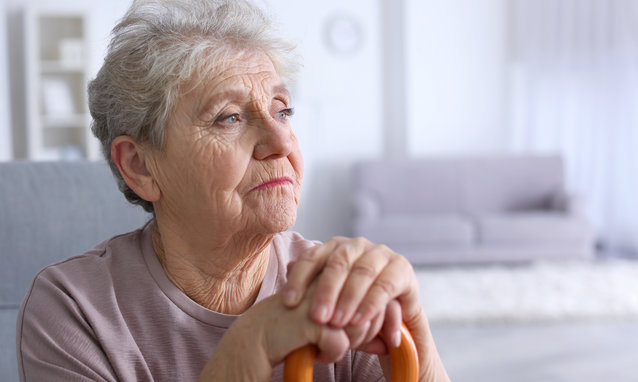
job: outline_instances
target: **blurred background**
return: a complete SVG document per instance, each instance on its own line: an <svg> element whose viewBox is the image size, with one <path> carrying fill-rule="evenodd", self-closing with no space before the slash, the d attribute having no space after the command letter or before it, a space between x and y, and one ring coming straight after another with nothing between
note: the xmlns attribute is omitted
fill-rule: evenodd
<svg viewBox="0 0 638 382"><path fill-rule="evenodd" d="M301 205L295 229L309 238L323 240L332 236L353 234L352 168L355 163L368 159L450 158L466 156L548 154L558 155L564 160L566 188L581 195L595 234L596 258L638 258L638 0L254 0L282 24L283 34L296 42L304 68L291 86L296 112L292 122L304 154L306 171ZM130 5L130 0L0 0L0 162L17 159L48 160L99 159L99 150L89 134L84 86L100 68L109 39L109 31ZM442 315L434 330L441 338L441 350L455 380L477 381L514 380L593 380L638 381L638 367L628 361L638 359L638 288L629 281L603 297L612 301L618 293L626 297L623 313L600 326L595 315L573 322L560 315L559 325L544 315L541 325L530 315L514 320L523 326L480 326L486 321L502 324L503 318L475 320ZM458 280L466 286L465 302L469 302L469 289L498 294L526 277L519 266L494 274L430 274L423 268L420 278L442 281L423 293L436 296L436 287L446 288L445 280ZM587 280L609 285L622 276L616 272L598 279L594 270ZM487 277L511 279L491 289L480 289ZM634 269L634 273L622 274L623 280L635 279L635 261L627 260L619 269ZM566 348L547 352L548 344L563 334L569 337L557 340ZM592 350L580 358L586 337L602 341L586 343ZM543 281L531 278L526 290L536 290ZM517 359L511 349L529 346ZM545 282L553 271L543 268ZM464 267L456 272L474 271Z"/></svg>
<svg viewBox="0 0 638 382"><path fill-rule="evenodd" d="M638 247L638 199L632 196L638 188L638 64L638 6L634 0L478 0L320 1L258 0L281 23L285 35L297 42L304 67L293 87L296 110L294 124L306 161L305 187L297 229L314 238L327 239L335 234L350 234L347 186L351 163L364 158L515 152L560 153L565 157L569 187L585 196L589 213L599 233L599 243L632 251ZM73 61L73 42L79 43L78 72L90 80L100 67L112 27L129 6L129 1L2 0L0 38L0 161L17 158L100 157L97 148L88 143L75 144L61 137L43 137L55 142L28 149L38 137L27 139L30 130L43 130L38 113L63 113L86 114L85 101L61 102L65 84L51 79L56 69L34 68L36 45L57 46L61 39L71 43L66 55ZM29 9L43 6L64 16L82 13L82 23L71 37L45 31L57 27L53 23L28 28ZM49 103L28 106L48 93ZM71 94L84 83L71 80Z"/></svg>

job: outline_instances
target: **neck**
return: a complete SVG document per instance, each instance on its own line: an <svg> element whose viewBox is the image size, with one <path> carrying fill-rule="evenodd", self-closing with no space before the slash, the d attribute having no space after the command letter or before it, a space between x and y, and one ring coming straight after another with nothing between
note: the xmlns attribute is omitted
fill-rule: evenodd
<svg viewBox="0 0 638 382"><path fill-rule="evenodd" d="M211 310L226 314L241 314L255 302L268 266L272 235L264 235L246 236L238 235L230 240L223 240L221 245L210 244L204 247L195 247L185 240L183 236L159 224L156 220L153 224L153 245L159 260L170 280L195 302Z"/></svg>

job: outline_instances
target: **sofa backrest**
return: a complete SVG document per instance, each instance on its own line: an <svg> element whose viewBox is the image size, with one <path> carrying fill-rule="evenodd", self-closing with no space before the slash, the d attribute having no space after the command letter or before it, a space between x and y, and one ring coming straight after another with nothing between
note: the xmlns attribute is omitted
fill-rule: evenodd
<svg viewBox="0 0 638 382"><path fill-rule="evenodd" d="M558 155L492 155L484 156L413 158L363 161L355 164L353 177L355 198L369 199L378 207L378 213L384 216L395 215L402 215L452 213L476 213L549 209L552 197L558 192L564 191L563 159Z"/></svg>
<svg viewBox="0 0 638 382"><path fill-rule="evenodd" d="M101 162L17 162L0 162L0 256L2 263L0 270L0 337L3 341L0 350L0 380L17 380L15 350L15 332L17 311L33 278L40 269L47 265L86 251L109 237L132 230L144 224L151 216L139 207L130 205L119 191L108 166Z"/></svg>

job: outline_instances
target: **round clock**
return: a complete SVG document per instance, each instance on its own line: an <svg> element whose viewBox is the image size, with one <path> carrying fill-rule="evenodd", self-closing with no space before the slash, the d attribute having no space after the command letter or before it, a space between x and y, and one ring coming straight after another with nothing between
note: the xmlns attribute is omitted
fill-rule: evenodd
<svg viewBox="0 0 638 382"><path fill-rule="evenodd" d="M359 50L363 44L363 31L361 26L357 20L354 17L346 15L338 15L330 18L325 22L324 31L325 42L328 49L337 54L352 54Z"/></svg>

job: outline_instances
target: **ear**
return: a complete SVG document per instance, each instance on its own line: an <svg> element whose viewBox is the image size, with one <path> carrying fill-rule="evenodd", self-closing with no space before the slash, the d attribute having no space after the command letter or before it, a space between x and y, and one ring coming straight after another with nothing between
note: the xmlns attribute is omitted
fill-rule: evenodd
<svg viewBox="0 0 638 382"><path fill-rule="evenodd" d="M122 135L115 138L111 145L111 157L127 185L141 198L152 203L158 201L161 195L161 192L151 173L148 170L146 160L147 160L146 153L141 145L138 144L134 139L129 136Z"/></svg>

